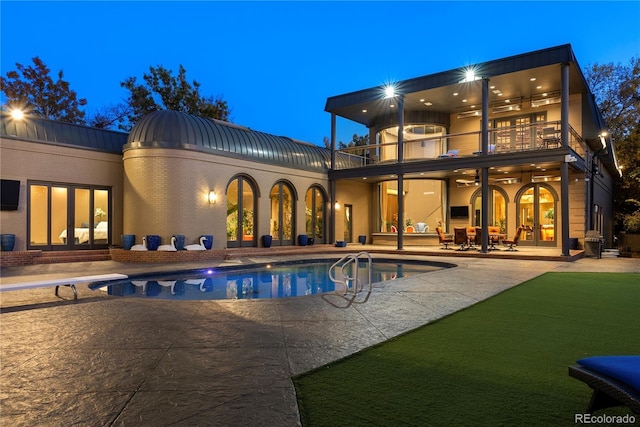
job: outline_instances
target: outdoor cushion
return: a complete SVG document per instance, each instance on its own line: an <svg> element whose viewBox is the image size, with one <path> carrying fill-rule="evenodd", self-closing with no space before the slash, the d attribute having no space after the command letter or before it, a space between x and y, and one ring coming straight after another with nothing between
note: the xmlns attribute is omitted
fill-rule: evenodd
<svg viewBox="0 0 640 427"><path fill-rule="evenodd" d="M584 367L608 376L617 380L623 382L640 391L640 356L628 355L630 356L595 356L578 360L577 363Z"/></svg>

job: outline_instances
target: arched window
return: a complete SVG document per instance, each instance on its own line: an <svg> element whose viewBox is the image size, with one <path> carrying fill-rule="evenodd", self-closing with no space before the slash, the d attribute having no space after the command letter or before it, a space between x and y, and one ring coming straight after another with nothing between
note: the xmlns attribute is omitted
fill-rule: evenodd
<svg viewBox="0 0 640 427"><path fill-rule="evenodd" d="M501 187L495 186L489 186L489 201L488 206L489 210L488 215L488 225L493 226L500 227L501 233L507 233L507 205L509 201L506 193ZM480 188L474 192L471 198L472 214L472 224L475 226L480 227L482 223L482 214L481 210L482 200L482 194Z"/></svg>
<svg viewBox="0 0 640 427"><path fill-rule="evenodd" d="M278 181L272 188L270 194L271 215L270 218L270 233L273 237L273 245L294 245L295 223L295 202L297 198L292 186L289 182L283 181Z"/></svg>
<svg viewBox="0 0 640 427"><path fill-rule="evenodd" d="M227 187L227 247L256 246L256 240L254 230L256 230L257 187L252 179L245 175L239 175L231 179Z"/></svg>
<svg viewBox="0 0 640 427"><path fill-rule="evenodd" d="M316 243L327 243L325 239L326 222L326 203L327 197L322 187L315 185L307 190L305 197L305 215L306 233L308 237L313 238Z"/></svg>
<svg viewBox="0 0 640 427"><path fill-rule="evenodd" d="M557 221L555 221L556 205L558 198L556 191L552 187L547 184L541 183L535 183L526 186L521 189L516 196L517 206L517 216L516 220L518 225L522 225L524 228L519 244L525 244L540 246L557 246Z"/></svg>

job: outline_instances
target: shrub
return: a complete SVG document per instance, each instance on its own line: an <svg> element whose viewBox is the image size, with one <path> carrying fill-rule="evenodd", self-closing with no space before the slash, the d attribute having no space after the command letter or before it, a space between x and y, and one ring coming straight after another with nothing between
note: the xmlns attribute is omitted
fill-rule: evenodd
<svg viewBox="0 0 640 427"><path fill-rule="evenodd" d="M631 214L626 215L623 220L624 230L628 233L640 233L640 210L638 210Z"/></svg>

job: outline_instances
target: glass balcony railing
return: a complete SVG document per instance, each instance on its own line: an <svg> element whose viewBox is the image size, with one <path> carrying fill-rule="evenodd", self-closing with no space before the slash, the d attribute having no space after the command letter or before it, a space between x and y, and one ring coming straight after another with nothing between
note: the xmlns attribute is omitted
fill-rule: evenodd
<svg viewBox="0 0 640 427"><path fill-rule="evenodd" d="M528 151L534 151L554 149L562 146L560 127L560 121L527 124L489 130L489 140L488 155ZM477 156L482 155L481 142L481 131L445 135L404 141L403 154L405 162L443 158ZM363 146L349 147L338 150L341 155L349 158L349 167L356 167L386 163L397 163L397 142L388 142L383 144L374 144ZM568 146L583 158L586 149L584 139L569 125L569 137Z"/></svg>

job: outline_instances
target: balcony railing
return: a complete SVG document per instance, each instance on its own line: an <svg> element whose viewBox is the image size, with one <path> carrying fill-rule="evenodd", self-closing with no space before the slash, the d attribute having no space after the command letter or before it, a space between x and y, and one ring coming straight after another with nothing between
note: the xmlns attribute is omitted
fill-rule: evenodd
<svg viewBox="0 0 640 427"><path fill-rule="evenodd" d="M513 126L489 130L489 140L488 155L507 153L546 150L554 149L562 146L560 127L559 121ZM405 162L453 157L466 157L482 155L481 142L481 132L477 131L423 138L418 140L404 141L403 153ZM342 155L347 155L351 161L349 167L355 167L385 163L397 163L397 141L381 144L372 144L364 146L350 147L338 150ZM568 146L574 150L577 154L583 157L586 149L584 139L569 125L569 137Z"/></svg>

